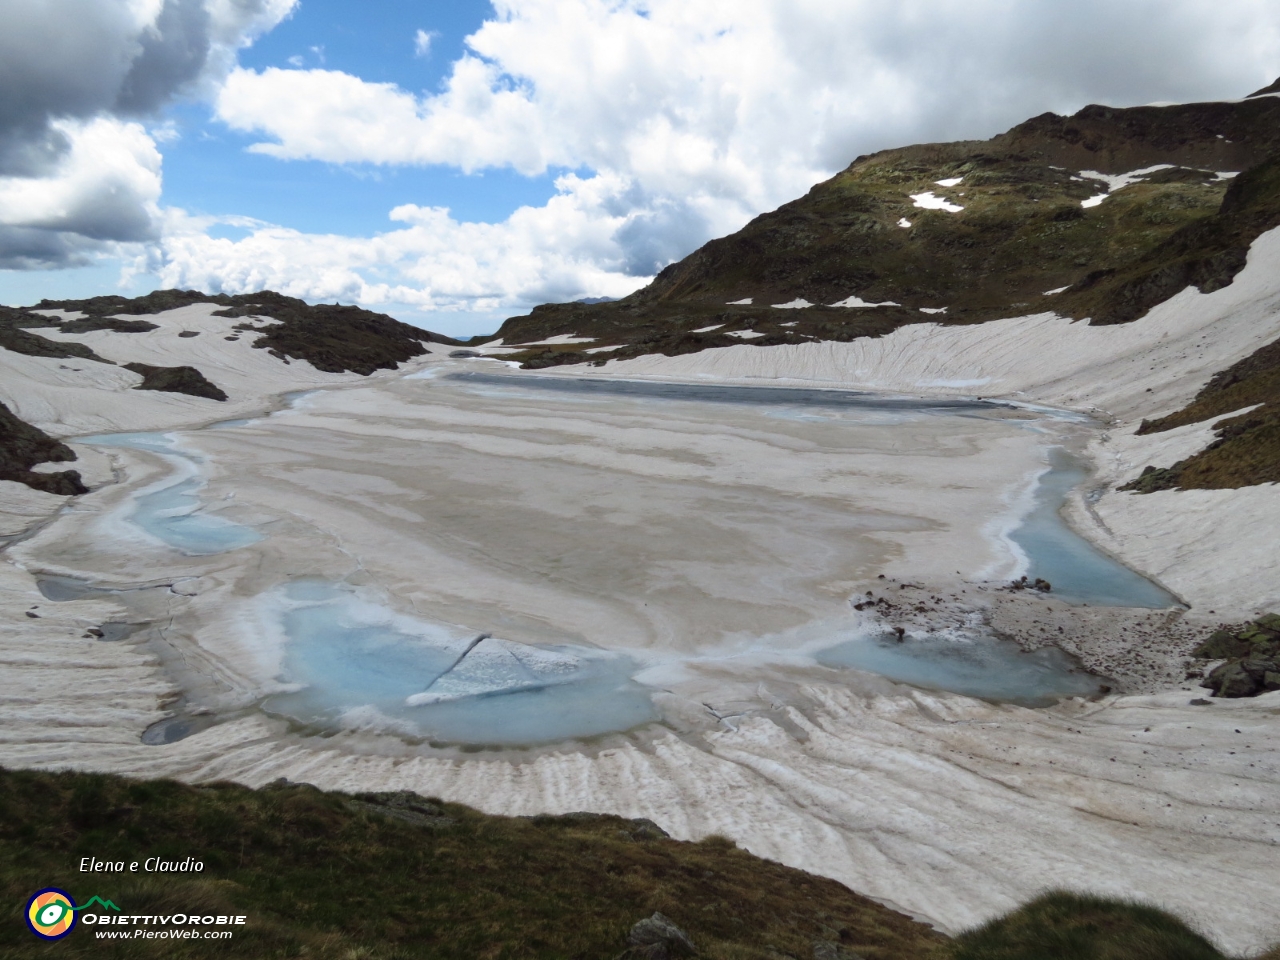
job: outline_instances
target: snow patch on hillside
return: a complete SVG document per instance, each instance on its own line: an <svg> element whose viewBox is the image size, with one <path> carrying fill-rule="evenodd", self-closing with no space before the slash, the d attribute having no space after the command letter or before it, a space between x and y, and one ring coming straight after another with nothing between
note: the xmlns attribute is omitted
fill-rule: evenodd
<svg viewBox="0 0 1280 960"><path fill-rule="evenodd" d="M864 301L856 295L852 295L840 301L830 304L831 307L859 308L887 307L889 306L901 306L897 302L891 301L887 301L876 303Z"/></svg>
<svg viewBox="0 0 1280 960"><path fill-rule="evenodd" d="M936 196L933 192L929 191L909 196L915 206L920 208L934 210L941 210L952 213L957 213L962 211L964 207L952 203L944 198Z"/></svg>
<svg viewBox="0 0 1280 960"><path fill-rule="evenodd" d="M1099 180L1108 184L1108 190L1104 193L1095 195L1081 202L1082 207L1089 208L1098 206L1111 194L1141 179L1150 174L1161 170L1174 168L1172 164L1158 164L1153 166L1117 175L1110 175L1090 170L1080 171L1080 179Z"/></svg>

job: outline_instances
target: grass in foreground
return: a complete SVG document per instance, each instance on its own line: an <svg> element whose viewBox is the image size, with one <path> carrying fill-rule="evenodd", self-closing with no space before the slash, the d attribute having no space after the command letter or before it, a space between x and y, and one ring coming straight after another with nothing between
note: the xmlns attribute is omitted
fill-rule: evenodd
<svg viewBox="0 0 1280 960"><path fill-rule="evenodd" d="M0 928L0 956L7 958L313 958L319 960L405 960L417 958L613 960L622 954L632 925L660 910L691 937L702 960L1224 960L1225 956L1179 918L1145 905L1065 892L1051 893L953 940L829 880L750 855L722 838L690 843L668 839L650 823L592 814L522 818L499 817L406 793L346 795L283 782L256 791L226 783L195 787L168 781L135 781L104 775L0 771L0 882L9 915ZM83 921L64 941L40 942L24 926L23 906L36 889L62 887L80 904L95 896L115 902L124 914L244 914L250 919L228 940L103 940ZM80 873L77 864L85 855L103 860L201 859L201 874ZM1259 960L1280 960L1279 948Z"/></svg>
<svg viewBox="0 0 1280 960"><path fill-rule="evenodd" d="M724 839L685 843L664 838L652 827L610 816L506 818L404 794L346 796L294 784L254 790L228 784L194 787L167 781L135 781L100 775L0 771L0 878L9 917L0 928L0 955L8 958L78 956L121 958L453 958L614 958L623 952L631 925L659 910L689 934L705 959L748 960L813 957L815 940L874 960L943 957L946 939L927 927L827 880L752 856ZM80 904L95 895L114 901L125 914L211 913L249 916L230 941L104 941L83 923L60 943L41 943L25 927L22 908L30 894L49 885L63 888ZM82 856L124 860L200 858L206 866L199 875L83 874L76 869Z"/></svg>

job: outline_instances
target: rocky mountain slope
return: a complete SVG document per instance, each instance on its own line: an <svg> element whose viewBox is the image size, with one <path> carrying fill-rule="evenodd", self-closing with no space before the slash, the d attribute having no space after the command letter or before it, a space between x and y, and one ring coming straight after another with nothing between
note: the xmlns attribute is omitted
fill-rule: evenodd
<svg viewBox="0 0 1280 960"><path fill-rule="evenodd" d="M843 339L877 334L910 322L971 323L1049 306L1045 292L1056 289L1053 310L1105 324L1128 321L1190 283L1211 290L1231 282L1253 237L1280 222L1275 155L1280 148L1280 95L1262 94L1237 102L1115 109L1090 105L1069 119L1046 113L988 141L917 145L861 157L796 201L756 218L736 234L713 241L662 271L648 287L608 304L550 304L505 322L498 334L506 343L527 343L567 333L619 343L625 353L683 351L722 344L726 333L747 328L767 333L765 339ZM712 319L724 326L699 338L683 338Z"/></svg>
<svg viewBox="0 0 1280 960"><path fill-rule="evenodd" d="M1240 101L1127 108L1087 107L1069 118L1046 113L987 141L916 145L863 157L801 197L664 269L650 285L619 301L601 304L547 304L505 322L497 335L504 345L531 345L508 356L532 368L661 354L671 356L745 343L760 347L881 337L908 324L963 325L1046 312L1099 325L1128 324L1189 287L1207 293L1229 286L1245 264L1251 242L1280 224L1280 96L1272 86ZM1168 468L1134 488L1234 486L1280 480L1280 451L1273 403L1223 427L1219 444L1201 460ZM1247 394L1257 404L1274 394L1273 362L1265 349L1243 363L1246 373L1225 371L1187 411L1144 427L1154 432L1240 408L1225 405Z"/></svg>

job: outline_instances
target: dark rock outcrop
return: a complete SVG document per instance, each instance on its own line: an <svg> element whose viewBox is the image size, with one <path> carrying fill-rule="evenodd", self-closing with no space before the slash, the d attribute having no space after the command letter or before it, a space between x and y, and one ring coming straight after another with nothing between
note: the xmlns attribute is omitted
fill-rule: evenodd
<svg viewBox="0 0 1280 960"><path fill-rule="evenodd" d="M128 298L115 295L106 295L80 300L41 300L34 309L56 309L79 312L89 317L108 317L122 315L142 315L155 314L197 303L212 302L230 305L233 299L225 295L208 295L198 291L169 289L156 291L140 297Z"/></svg>
<svg viewBox="0 0 1280 960"><path fill-rule="evenodd" d="M23 355L61 359L82 359L110 363L97 355L92 349L82 344L56 341L30 332L32 328L50 328L60 326L57 322L23 310L0 306L0 347Z"/></svg>
<svg viewBox="0 0 1280 960"><path fill-rule="evenodd" d="M396 369L400 363L427 353L423 341L461 345L456 341L358 307L326 304L310 305L300 300L265 291L231 298L235 302L216 314L229 317L268 317L278 322L256 330L261 334L253 343L254 348L267 349L276 356L307 360L319 370L337 373L349 371L366 376L379 369ZM235 328L250 331L255 329L250 323Z"/></svg>
<svg viewBox="0 0 1280 960"><path fill-rule="evenodd" d="M696 947L687 934L660 912L655 912L652 916L635 923L626 939L630 947L620 956L619 960L675 960L696 955Z"/></svg>
<svg viewBox="0 0 1280 960"><path fill-rule="evenodd" d="M423 797L410 791L357 794L349 803L350 808L436 830L446 829L456 824L456 819L445 815L444 809L438 801Z"/></svg>
<svg viewBox="0 0 1280 960"><path fill-rule="evenodd" d="M67 446L18 418L4 404L0 402L0 479L18 482L44 492L60 495L73 495L88 492L77 470L70 470L53 473L34 472L30 469L39 463L74 461L77 455Z"/></svg>
<svg viewBox="0 0 1280 960"><path fill-rule="evenodd" d="M42 300L37 308L79 311L86 316L61 324L63 329L74 333L89 329L136 330L155 328L146 321L123 321L117 315L150 315L202 302L221 306L216 315L231 318L268 318L277 322L264 326L246 323L236 325L235 330L259 333L253 345L288 363L288 358L307 360L319 370L336 373L350 371L367 376L378 369L396 369L398 364L427 352L424 341L461 346L460 342L358 307L333 304L311 304L270 291L242 295L206 294L191 290L160 290L139 298L108 296L79 300Z"/></svg>
<svg viewBox="0 0 1280 960"><path fill-rule="evenodd" d="M116 317L89 316L63 321L59 325L63 332L78 334L105 330L120 333L143 333L158 329L158 325L144 320L127 320Z"/></svg>
<svg viewBox="0 0 1280 960"><path fill-rule="evenodd" d="M1227 661L1212 671L1201 685L1211 688L1216 696L1229 698L1250 697L1262 693L1280 689L1280 615L1269 614L1241 627L1216 631L1193 652L1196 657L1208 660L1226 659Z"/></svg>
<svg viewBox="0 0 1280 960"><path fill-rule="evenodd" d="M191 366L161 367L138 363L127 363L124 368L143 376L143 381L135 389L180 393L220 401L228 400L227 394L211 382L198 370Z"/></svg>

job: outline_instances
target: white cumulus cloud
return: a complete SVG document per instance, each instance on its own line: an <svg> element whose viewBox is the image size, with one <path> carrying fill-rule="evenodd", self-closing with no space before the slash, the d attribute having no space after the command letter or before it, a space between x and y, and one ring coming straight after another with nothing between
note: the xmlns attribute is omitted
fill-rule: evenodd
<svg viewBox="0 0 1280 960"><path fill-rule="evenodd" d="M314 49L313 69L237 67L234 51L290 14L293 0L11 0L0 57L0 92L0 131L26 129L0 175L44 178L50 196L67 191L71 120L84 124L102 115L123 124L184 91L205 90L223 124L254 138L253 151L279 160L380 166L441 165L470 173L498 168L558 177L556 194L542 207L518 209L499 223L466 223L426 201L388 211L387 229L373 238L310 233L241 221L248 234L238 241L209 236L210 223L171 209L158 217L141 177L125 192L162 230L146 261L168 283L237 291L270 286L301 296L417 305L423 310L515 311L544 300L627 293L673 259L802 193L861 154L906 143L988 136L1045 109L1068 113L1089 102L1123 104L1242 95L1280 73L1280 7L1268 0L1080 0L1071 4L1018 0L494 0L492 15L468 40L438 89L423 92L325 67L322 48ZM432 34L425 28L410 38L418 56L432 54ZM48 65L29 51L43 44L55 52ZM36 226L20 227L34 257Z"/></svg>
<svg viewBox="0 0 1280 960"><path fill-rule="evenodd" d="M87 122L64 120L50 126L68 145L53 168L40 177L0 176L0 267L21 268L84 261L88 252L103 243L153 241L159 234L159 201L161 193L161 156L153 139L140 124L99 117Z"/></svg>
<svg viewBox="0 0 1280 960"><path fill-rule="evenodd" d="M177 97L215 89L234 64L236 50L287 16L297 0L5 0L0 38L0 268L38 268L81 263L90 252L115 249L111 244L147 240L156 235L161 163L155 140L172 138L172 127L161 124L154 139L137 121L154 117Z"/></svg>
<svg viewBox="0 0 1280 960"><path fill-rule="evenodd" d="M265 287L309 299L336 299L373 305L404 304L421 311L471 310L492 313L514 303L532 303L576 297L584 287L608 296L621 296L635 288L637 280L621 271L623 254L613 237L628 217L608 210L612 197L602 176L585 180L569 175L558 180L559 193L542 207L522 207L500 224L458 222L444 208L402 205L389 212L394 228L371 238L310 234L266 224L239 221L250 233L240 241L209 236L211 222L172 211L159 251L160 262L151 265L165 286L195 287L232 293L256 291Z"/></svg>
<svg viewBox="0 0 1280 960"><path fill-rule="evenodd" d="M1196 0L1085 0L1069 5L1016 0L906 0L894 4L850 0L495 0L495 15L473 34L440 90L422 93L333 70L235 69L217 96L216 114L232 128L261 138L250 149L280 159L387 165L448 165L467 172L505 167L530 176L557 169L590 170L582 179L562 180L560 193L541 211L520 210L502 224L462 224L436 213L375 240L331 238L306 242L351 252L348 286L367 297L420 290L422 303L526 306L547 291L597 295L636 286L666 263L800 193L866 151L913 142L990 135L1047 108L1067 112L1094 100L1119 104L1240 94L1269 79L1280 61L1280 10L1259 0L1229 0L1210 6ZM375 261L394 283L370 281ZM569 228L571 251L556 249ZM551 232L529 233L532 221ZM367 260L380 249L390 260Z"/></svg>

